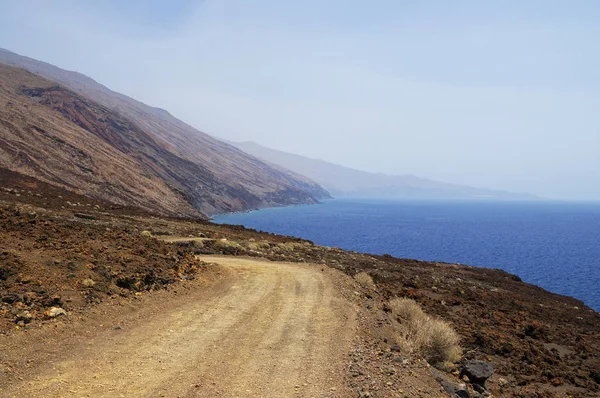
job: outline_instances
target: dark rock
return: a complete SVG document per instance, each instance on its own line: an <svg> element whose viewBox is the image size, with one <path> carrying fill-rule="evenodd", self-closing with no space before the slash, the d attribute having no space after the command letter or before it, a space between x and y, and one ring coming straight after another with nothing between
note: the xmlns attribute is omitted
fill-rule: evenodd
<svg viewBox="0 0 600 398"><path fill-rule="evenodd" d="M487 392L487 390L482 386L478 384L474 384L473 387L474 390L482 394Z"/></svg>
<svg viewBox="0 0 600 398"><path fill-rule="evenodd" d="M33 318L32 314L28 311L24 311L20 313L16 316L15 323L20 324L21 322L24 324L30 323L31 322Z"/></svg>
<svg viewBox="0 0 600 398"><path fill-rule="evenodd" d="M471 383L485 388L485 383L487 379L493 375L494 371L494 367L492 363L484 361L470 360L465 363L462 367L460 377L466 375Z"/></svg>
<svg viewBox="0 0 600 398"><path fill-rule="evenodd" d="M392 345L390 349L393 352L399 352L401 351L401 347L398 345Z"/></svg>
<svg viewBox="0 0 600 398"><path fill-rule="evenodd" d="M20 294L14 293L7 293L2 296L2 302L4 302L10 304L17 302L22 302L23 300L22 296Z"/></svg>
<svg viewBox="0 0 600 398"><path fill-rule="evenodd" d="M594 371L594 370L590 372L590 379L591 377L593 381L594 380L595 383L600 385L600 370Z"/></svg>
<svg viewBox="0 0 600 398"><path fill-rule="evenodd" d="M97 218L95 216L83 213L74 213L74 215L75 217L89 220L96 220Z"/></svg>
<svg viewBox="0 0 600 398"><path fill-rule="evenodd" d="M455 391L455 395L460 398L470 398L470 396L467 390L465 389L460 389Z"/></svg>
<svg viewBox="0 0 600 398"><path fill-rule="evenodd" d="M452 397L466 398L470 398L470 395L466 388L465 384L458 384L448 378L446 375L439 371L431 368L431 373L441 385L444 391L448 393Z"/></svg>

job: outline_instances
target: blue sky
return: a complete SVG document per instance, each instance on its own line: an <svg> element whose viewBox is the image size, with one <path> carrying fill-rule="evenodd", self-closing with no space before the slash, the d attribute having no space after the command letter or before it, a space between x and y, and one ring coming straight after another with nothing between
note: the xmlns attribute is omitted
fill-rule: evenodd
<svg viewBox="0 0 600 398"><path fill-rule="evenodd" d="M167 110L206 133L232 140L251 140L276 148L370 171L416 175L452 182L536 193L547 197L600 199L600 50L600 3L593 1L338 1L305 1L301 2L221 0L195 1L26 1L0 1L0 47L88 75L111 88Z"/></svg>

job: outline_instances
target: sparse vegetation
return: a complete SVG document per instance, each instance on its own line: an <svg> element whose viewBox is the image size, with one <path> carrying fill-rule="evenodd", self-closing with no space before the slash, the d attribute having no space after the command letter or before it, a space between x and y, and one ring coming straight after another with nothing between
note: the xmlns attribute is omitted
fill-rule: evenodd
<svg viewBox="0 0 600 398"><path fill-rule="evenodd" d="M390 301L389 306L396 317L398 321L395 336L396 341L398 345L408 352L414 352L420 354L431 363L437 366L455 362L460 359L462 352L460 345L460 338L449 323L433 317L425 313L418 304L414 300L406 298L396 298Z"/></svg>
<svg viewBox="0 0 600 398"><path fill-rule="evenodd" d="M389 301L389 306L391 310L394 315L399 316L408 321L411 321L417 318L425 315L420 305L415 301L411 299L407 298L395 298Z"/></svg>
<svg viewBox="0 0 600 398"><path fill-rule="evenodd" d="M145 230L141 232L140 236L145 237L152 237L152 233L150 231L146 230Z"/></svg>
<svg viewBox="0 0 600 398"><path fill-rule="evenodd" d="M213 249L220 251L224 254L232 254L237 255L241 253L246 251L246 249L238 243L238 242L226 239L221 239L214 242Z"/></svg>
<svg viewBox="0 0 600 398"><path fill-rule="evenodd" d="M292 252L302 246L302 245L297 243L291 242L286 242L282 243L278 243L277 246L281 251L288 252Z"/></svg>
<svg viewBox="0 0 600 398"><path fill-rule="evenodd" d="M375 284L372 278L368 273L364 272L359 272L361 273L357 273L354 277L357 282L362 286L368 288L374 288Z"/></svg>
<svg viewBox="0 0 600 398"><path fill-rule="evenodd" d="M261 252L266 251L270 249L270 245L268 242L262 241L260 242L249 242L245 245L249 250L257 252Z"/></svg>
<svg viewBox="0 0 600 398"><path fill-rule="evenodd" d="M96 284L94 280L88 278L88 279L83 280L82 283L84 287L89 288L94 287L95 283Z"/></svg>

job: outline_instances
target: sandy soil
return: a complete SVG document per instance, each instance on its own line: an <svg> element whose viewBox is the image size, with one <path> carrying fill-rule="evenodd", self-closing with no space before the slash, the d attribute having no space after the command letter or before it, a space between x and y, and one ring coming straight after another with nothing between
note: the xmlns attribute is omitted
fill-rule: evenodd
<svg viewBox="0 0 600 398"><path fill-rule="evenodd" d="M332 280L332 271L309 265L297 265L244 258L202 256L202 260L220 264L224 269L220 281L211 287L193 288L186 294L160 294L139 305L143 308L129 313L117 312L96 315L96 327L70 325L74 332L70 339L60 338L37 339L34 332L23 339L35 339L37 343L26 345L22 354L39 360L18 378L7 383L0 380L0 397L292 397L349 396L343 381L344 368L352 340L356 333L356 308L338 295Z"/></svg>

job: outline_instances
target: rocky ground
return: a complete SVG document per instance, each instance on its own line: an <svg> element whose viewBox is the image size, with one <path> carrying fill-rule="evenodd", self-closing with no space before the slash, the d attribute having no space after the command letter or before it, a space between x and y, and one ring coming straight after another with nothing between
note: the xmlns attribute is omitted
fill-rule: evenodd
<svg viewBox="0 0 600 398"><path fill-rule="evenodd" d="M474 378L462 372L468 360L480 360L494 365L493 375L486 382L487 394L505 397L600 397L600 315L574 299L549 293L500 270L484 269L452 264L432 263L347 252L340 249L317 246L308 241L253 231L240 227L215 225L203 220L165 218L88 199L14 174L3 178L0 188L0 344L38 330L48 330L48 325L68 324L94 310L138 300L141 296L162 294L206 275L206 265L195 256L213 254L262 258L276 261L318 264L353 276L359 272L367 272L374 280L374 287L355 286L338 289L358 308L358 331L353 340L346 367L346 384L357 397L423 397L446 396L450 390L458 396L479 396ZM413 298L430 314L450 322L460 335L464 352L461 362L438 370L417 356L397 349L393 337L394 320L387 307L388 299L397 296ZM3 361L0 371L17 381L21 370L18 363Z"/></svg>

